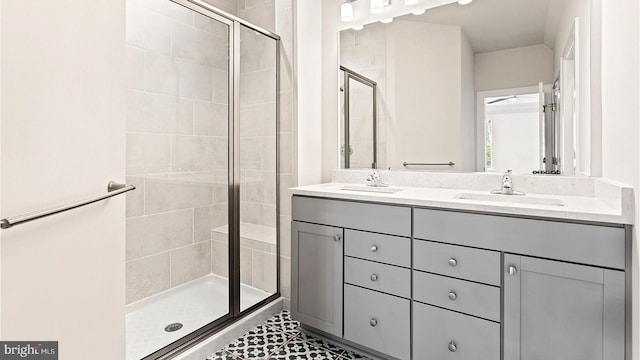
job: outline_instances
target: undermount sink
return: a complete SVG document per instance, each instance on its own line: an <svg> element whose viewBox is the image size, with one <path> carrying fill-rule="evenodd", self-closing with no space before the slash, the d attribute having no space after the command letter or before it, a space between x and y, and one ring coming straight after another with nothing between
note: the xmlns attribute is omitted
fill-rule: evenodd
<svg viewBox="0 0 640 360"><path fill-rule="evenodd" d="M454 196L455 199L478 201L484 201L508 203L521 204L543 205L552 206L567 206L562 200L554 198L538 197L523 195L512 195L490 194L462 193Z"/></svg>
<svg viewBox="0 0 640 360"><path fill-rule="evenodd" d="M378 187L362 185L346 185L339 189L341 190L352 191L372 192L375 193L395 193L404 190L400 188L386 187Z"/></svg>

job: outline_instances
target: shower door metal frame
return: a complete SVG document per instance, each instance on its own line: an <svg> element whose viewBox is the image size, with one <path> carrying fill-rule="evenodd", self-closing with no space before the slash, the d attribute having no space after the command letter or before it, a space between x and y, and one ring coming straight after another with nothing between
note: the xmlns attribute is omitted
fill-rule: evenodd
<svg viewBox="0 0 640 360"><path fill-rule="evenodd" d="M229 95L228 105L232 112L228 121L228 161L229 167L228 176L228 209L229 231L228 237L229 243L228 263L229 267L229 312L221 317L143 358L142 360L163 359L170 359L204 340L245 316L280 297L280 224L279 220L280 206L280 181L279 177L280 159L279 139L280 121L280 102L279 98L280 84L280 36L219 9L201 0L167 0L182 6L227 25L229 29L229 73L228 77L229 85L228 91ZM240 157L240 73L240 31L243 26L275 40L275 67L275 95L276 175L276 292L272 295L244 310L240 309Z"/></svg>

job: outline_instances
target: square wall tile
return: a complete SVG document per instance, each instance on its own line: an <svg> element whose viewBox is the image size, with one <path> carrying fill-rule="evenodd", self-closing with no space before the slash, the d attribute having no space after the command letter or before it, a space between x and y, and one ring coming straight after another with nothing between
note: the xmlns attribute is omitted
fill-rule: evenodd
<svg viewBox="0 0 640 360"><path fill-rule="evenodd" d="M171 95L178 95L178 70L173 58L169 56L149 52L145 52L145 70L144 74L145 82L145 90L155 92Z"/></svg>
<svg viewBox="0 0 640 360"><path fill-rule="evenodd" d="M171 285L172 287L201 277L211 273L211 241L205 241L186 247L171 251Z"/></svg>
<svg viewBox="0 0 640 360"><path fill-rule="evenodd" d="M182 97L198 100L211 101L213 98L213 67L201 64L188 60L176 59L175 64L177 68L178 80L178 94Z"/></svg>
<svg viewBox="0 0 640 360"><path fill-rule="evenodd" d="M126 226L126 251L127 261L185 246L193 243L193 209L176 211L128 219Z"/></svg>
<svg viewBox="0 0 640 360"><path fill-rule="evenodd" d="M136 189L125 194L126 198L126 218L134 217L144 215L144 176L127 176L126 179L127 184L134 185Z"/></svg>
<svg viewBox="0 0 640 360"><path fill-rule="evenodd" d="M159 175L147 176L145 180L145 214L151 214L182 209L202 207L211 205L213 193L211 184L197 181L194 175L185 174L183 175Z"/></svg>
<svg viewBox="0 0 640 360"><path fill-rule="evenodd" d="M132 133L128 133L126 137L126 154L127 164L126 169L128 175L134 175L154 173L163 173L169 171L170 159L170 140L167 135Z"/></svg>
<svg viewBox="0 0 640 360"><path fill-rule="evenodd" d="M126 264L126 302L127 304L147 297L168 289L170 286L169 265L169 252L160 254L133 261Z"/></svg>

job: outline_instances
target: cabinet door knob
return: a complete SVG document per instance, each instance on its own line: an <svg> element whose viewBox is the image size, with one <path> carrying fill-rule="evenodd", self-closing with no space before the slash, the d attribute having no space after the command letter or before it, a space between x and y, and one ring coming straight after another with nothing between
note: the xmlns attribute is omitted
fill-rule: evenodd
<svg viewBox="0 0 640 360"><path fill-rule="evenodd" d="M375 274L371 274L370 279L370 280L375 282L376 281L378 280L378 275L374 273Z"/></svg>
<svg viewBox="0 0 640 360"><path fill-rule="evenodd" d="M339 241L341 240L341 236L337 234L333 236L334 241L338 242Z"/></svg>
<svg viewBox="0 0 640 360"><path fill-rule="evenodd" d="M451 291L448 295L448 298L453 301L457 299L457 295L456 292Z"/></svg>
<svg viewBox="0 0 640 360"><path fill-rule="evenodd" d="M372 318L370 321L370 326L374 327L377 326L378 322L376 318Z"/></svg>
<svg viewBox="0 0 640 360"><path fill-rule="evenodd" d="M517 268L514 266L509 266L508 269L508 274L512 276L517 274Z"/></svg>
<svg viewBox="0 0 640 360"><path fill-rule="evenodd" d="M449 266L454 267L458 266L457 265L457 260L454 258L450 258L448 262Z"/></svg>
<svg viewBox="0 0 640 360"><path fill-rule="evenodd" d="M456 346L455 342L451 341L448 345L448 347L449 351L454 352L458 351L457 350L457 344Z"/></svg>
<svg viewBox="0 0 640 360"><path fill-rule="evenodd" d="M371 252L377 252L378 250L378 249L377 245L372 245L370 249Z"/></svg>

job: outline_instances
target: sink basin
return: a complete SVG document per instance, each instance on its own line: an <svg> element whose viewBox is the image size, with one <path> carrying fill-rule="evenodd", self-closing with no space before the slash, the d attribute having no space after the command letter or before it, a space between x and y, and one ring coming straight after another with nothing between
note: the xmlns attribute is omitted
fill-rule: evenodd
<svg viewBox="0 0 640 360"><path fill-rule="evenodd" d="M346 185L339 189L341 190L352 191L372 192L375 193L395 193L404 190L400 188L386 187L377 187L362 185Z"/></svg>
<svg viewBox="0 0 640 360"><path fill-rule="evenodd" d="M506 203L539 205L556 206L567 206L562 200L554 198L538 197L523 195L511 195L489 194L462 193L454 196L455 199L459 199L477 201L486 201Z"/></svg>

